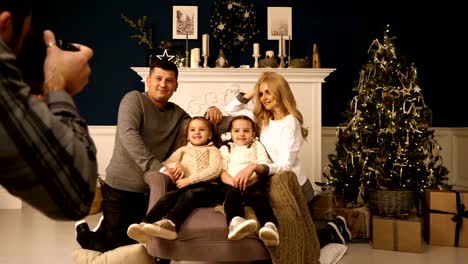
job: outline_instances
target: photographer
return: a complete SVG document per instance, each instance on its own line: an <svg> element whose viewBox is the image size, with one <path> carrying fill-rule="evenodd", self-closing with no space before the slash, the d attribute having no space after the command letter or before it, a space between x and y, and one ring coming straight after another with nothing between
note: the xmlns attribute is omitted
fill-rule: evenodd
<svg viewBox="0 0 468 264"><path fill-rule="evenodd" d="M79 93L88 82L90 71L88 63L94 52L84 45L73 44L79 51L64 51L57 47L54 34L50 31L44 31L43 38L48 50L43 66L44 82L42 86L42 100L30 94L30 87L23 81L23 74L17 67L17 58L21 51L23 41L31 26L32 0L0 0L0 175L0 184L13 194L51 218L61 220L75 220L83 218L89 211L94 195L97 176L96 151L94 144L89 135L86 122L80 117L71 96Z"/></svg>

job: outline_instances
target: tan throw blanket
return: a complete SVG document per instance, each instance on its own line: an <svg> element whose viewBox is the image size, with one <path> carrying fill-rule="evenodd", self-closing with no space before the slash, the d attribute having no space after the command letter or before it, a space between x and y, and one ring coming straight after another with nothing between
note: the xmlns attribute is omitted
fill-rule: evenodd
<svg viewBox="0 0 468 264"><path fill-rule="evenodd" d="M319 264L320 252L320 246L315 227L309 212L303 193L296 176L293 172L281 172L271 177L270 190L270 203L279 224L280 244L276 247L267 247L271 257L273 264ZM250 208L246 208L246 218L255 218ZM224 213L222 206L219 206L215 209L219 212Z"/></svg>
<svg viewBox="0 0 468 264"><path fill-rule="evenodd" d="M278 263L311 264L319 263L320 253L320 246L315 227L309 212L303 193L296 176L293 172L281 172L271 177L270 190L270 202L279 223L280 245L276 247L268 247L272 260L274 264Z"/></svg>

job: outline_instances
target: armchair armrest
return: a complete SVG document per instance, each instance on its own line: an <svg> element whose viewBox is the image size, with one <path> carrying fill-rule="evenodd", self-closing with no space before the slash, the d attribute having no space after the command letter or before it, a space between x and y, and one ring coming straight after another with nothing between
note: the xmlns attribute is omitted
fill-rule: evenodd
<svg viewBox="0 0 468 264"><path fill-rule="evenodd" d="M168 177L161 173L156 171L149 171L144 174L144 180L147 184L148 185L150 190L149 197L148 212L153 207L160 198L168 192L169 185L170 181L169 177Z"/></svg>

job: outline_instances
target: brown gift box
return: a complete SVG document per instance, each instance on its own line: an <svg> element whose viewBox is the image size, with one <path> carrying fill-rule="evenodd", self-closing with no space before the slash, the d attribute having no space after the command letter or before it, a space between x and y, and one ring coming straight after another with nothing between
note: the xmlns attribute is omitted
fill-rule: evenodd
<svg viewBox="0 0 468 264"><path fill-rule="evenodd" d="M444 246L455 246L456 234L457 230L456 225L456 221L451 220L457 213L456 192L452 191L434 190L426 190L425 193L426 210L425 215L425 225L424 236L427 243L431 245ZM459 217L463 223L458 233L459 237L459 247L468 247L468 218L463 218ZM465 205L465 216L468 217L468 192L466 191L457 191L460 195L460 203Z"/></svg>
<svg viewBox="0 0 468 264"><path fill-rule="evenodd" d="M318 192L313 198L311 202L312 204L312 218L315 220L331 220L335 219L335 214L333 208L333 192L329 191L324 191L322 192Z"/></svg>
<svg viewBox="0 0 468 264"><path fill-rule="evenodd" d="M339 215L344 217L350 230L352 235L352 239L366 239L370 238L370 213L368 207L364 207L350 208L335 208L335 212Z"/></svg>
<svg viewBox="0 0 468 264"><path fill-rule="evenodd" d="M390 218L373 215L372 220L372 247L375 249L392 250L418 253L422 252L422 226L421 219L413 215L406 219L402 219Z"/></svg>

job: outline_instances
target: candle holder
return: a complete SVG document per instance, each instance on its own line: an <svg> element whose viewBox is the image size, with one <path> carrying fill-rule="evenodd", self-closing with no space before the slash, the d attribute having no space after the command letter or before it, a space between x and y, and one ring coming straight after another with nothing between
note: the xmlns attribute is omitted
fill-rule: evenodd
<svg viewBox="0 0 468 264"><path fill-rule="evenodd" d="M279 67L281 68L285 68L284 54L282 54L278 57L280 57L280 63Z"/></svg>
<svg viewBox="0 0 468 264"><path fill-rule="evenodd" d="M261 56L259 54L255 55L255 54L251 56L254 57L254 68L258 68L259 66L258 58Z"/></svg>
<svg viewBox="0 0 468 264"><path fill-rule="evenodd" d="M185 67L188 68L189 66L189 57L188 42L188 32L186 29L186 38L185 53Z"/></svg>
<svg viewBox="0 0 468 264"><path fill-rule="evenodd" d="M203 54L203 61L204 59L203 64L203 68L208 68L208 59L209 55L205 54L204 56Z"/></svg>

